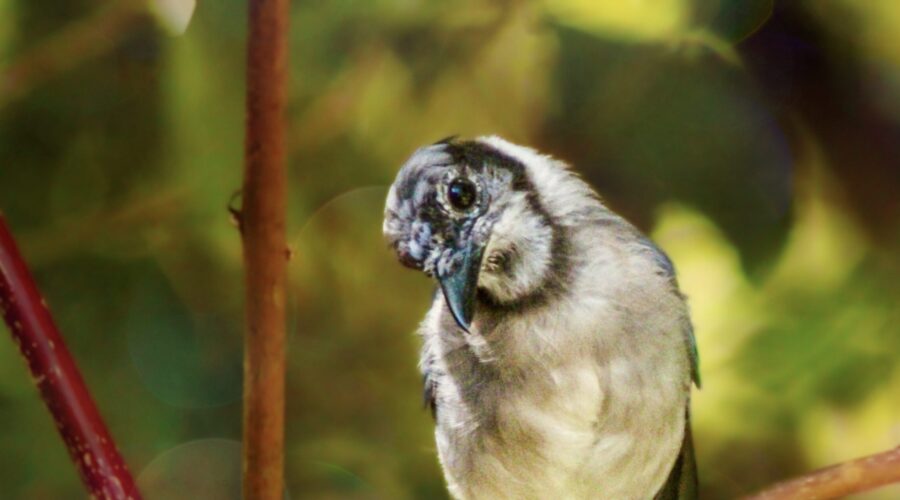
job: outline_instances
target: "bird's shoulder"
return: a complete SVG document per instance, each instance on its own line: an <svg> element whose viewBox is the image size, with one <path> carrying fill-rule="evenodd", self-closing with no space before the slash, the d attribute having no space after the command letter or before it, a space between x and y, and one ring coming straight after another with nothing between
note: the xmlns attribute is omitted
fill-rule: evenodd
<svg viewBox="0 0 900 500"><path fill-rule="evenodd" d="M679 287L674 264L667 254L651 240L641 234L637 241L637 245L647 253L653 263L657 275L666 279L669 285L671 293L676 294L682 301L686 301L686 297L681 291ZM680 329L689 355L692 381L699 387L701 383L699 368L699 356L692 323L689 314L686 309L681 319Z"/></svg>
<svg viewBox="0 0 900 500"><path fill-rule="evenodd" d="M699 358L693 327L687 306L687 298L680 289L675 265L670 257L652 240L625 220L616 216L603 219L598 219L598 223L588 229L594 234L591 238L595 241L595 246L610 245L621 250L624 260L630 261L639 271L625 274L631 279L636 276L640 278L627 286L642 288L642 294L632 294L660 298L659 303L654 300L653 307L664 307L664 303L673 304L677 310L679 334L683 340L689 360L692 381L700 387ZM626 262L615 262L612 267L627 267ZM605 272L595 273L603 279L608 279ZM648 289L653 289L655 293L648 293Z"/></svg>

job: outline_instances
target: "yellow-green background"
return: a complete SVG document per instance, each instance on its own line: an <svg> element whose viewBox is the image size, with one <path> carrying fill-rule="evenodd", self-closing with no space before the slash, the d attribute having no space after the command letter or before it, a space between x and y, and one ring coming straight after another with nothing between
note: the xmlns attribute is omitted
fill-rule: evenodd
<svg viewBox="0 0 900 500"><path fill-rule="evenodd" d="M381 203L397 169L414 148L450 135L498 134L569 159L613 206L646 230L673 258L694 316L704 385L692 401L697 449L704 498L732 498L787 476L900 444L900 2L892 0L607 0L524 1L306 0L292 2L289 159L290 321L286 474L291 498L445 498L431 434L431 418L421 407L414 328L428 306L431 283L396 264L380 237ZM201 1L185 34L177 35L135 2L88 0L0 0L0 203L125 457L150 499L236 498L239 473L242 271L239 239L226 211L242 170L245 1ZM81 498L81 486L12 342L0 340L0 497L16 499ZM864 498L900 498L896 487ZM156 0L158 13L184 2Z"/></svg>

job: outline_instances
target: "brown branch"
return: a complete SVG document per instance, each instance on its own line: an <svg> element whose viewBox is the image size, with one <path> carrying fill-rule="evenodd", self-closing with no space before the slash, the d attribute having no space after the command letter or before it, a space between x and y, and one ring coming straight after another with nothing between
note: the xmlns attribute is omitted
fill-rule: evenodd
<svg viewBox="0 0 900 500"><path fill-rule="evenodd" d="M35 267L49 264L98 241L111 241L119 245L138 234L146 234L148 230L166 223L182 210L183 201L187 195L187 191L181 189L161 187L157 189L150 195L139 198L131 199L126 203L118 205L95 212L75 213L56 218L53 224L43 227L32 232L19 235L18 241L21 247L29 256L29 262ZM142 245L148 252L153 249L148 245Z"/></svg>
<svg viewBox="0 0 900 500"><path fill-rule="evenodd" d="M93 498L116 500L138 500L140 495L123 459L120 455L61 336L19 251L2 215L0 215L0 309L13 337L26 361L43 400L50 412L87 489Z"/></svg>
<svg viewBox="0 0 900 500"><path fill-rule="evenodd" d="M147 11L144 3L133 0L123 0L99 10L86 18L74 22L38 45L26 51L10 63L0 66L0 107L12 100L25 96L32 88L73 68L87 60L107 54L117 46L123 38L135 24L147 18Z"/></svg>
<svg viewBox="0 0 900 500"><path fill-rule="evenodd" d="M286 237L285 233L286 189L285 144L285 112L287 81L287 48L288 0L250 0L247 63L247 113L246 150L241 217L246 279L246 328L244 374L243 491L245 500L281 500L283 495L285 336Z"/></svg>
<svg viewBox="0 0 900 500"><path fill-rule="evenodd" d="M893 483L900 483L900 447L891 450L824 468L801 477L783 482L744 499L748 500L831 499L870 490Z"/></svg>

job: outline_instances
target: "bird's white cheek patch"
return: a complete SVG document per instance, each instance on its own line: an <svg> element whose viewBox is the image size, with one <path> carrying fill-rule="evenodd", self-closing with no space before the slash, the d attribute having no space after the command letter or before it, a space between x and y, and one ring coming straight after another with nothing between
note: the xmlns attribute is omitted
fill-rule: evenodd
<svg viewBox="0 0 900 500"><path fill-rule="evenodd" d="M542 284L550 266L552 238L552 230L544 222L541 217L530 209L523 193L516 193L509 202L501 218L494 224L490 241L485 253L487 259L494 255L504 255L508 262L499 269L487 269L479 283L502 302L510 302L529 294Z"/></svg>

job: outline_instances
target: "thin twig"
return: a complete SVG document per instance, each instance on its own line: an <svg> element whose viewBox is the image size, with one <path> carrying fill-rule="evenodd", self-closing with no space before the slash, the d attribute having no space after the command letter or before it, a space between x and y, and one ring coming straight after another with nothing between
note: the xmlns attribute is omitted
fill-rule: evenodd
<svg viewBox="0 0 900 500"><path fill-rule="evenodd" d="M145 3L132 0L122 0L116 3L104 7L85 18L75 21L36 46L24 52L8 64L0 63L0 107L15 99L23 97L35 87L79 65L87 60L107 54L117 46L125 35L139 22L148 18Z"/></svg>
<svg viewBox="0 0 900 500"><path fill-rule="evenodd" d="M115 500L138 500L140 495L124 461L120 455L60 334L41 295L22 258L2 215L0 215L0 310L21 352L26 359L33 378L50 412L87 489L93 498Z"/></svg>
<svg viewBox="0 0 900 500"><path fill-rule="evenodd" d="M837 498L874 489L893 483L900 483L900 447L892 450L827 467L795 479L779 483L761 492L746 498L745 500L820 500Z"/></svg>
<svg viewBox="0 0 900 500"><path fill-rule="evenodd" d="M138 235L146 235L151 229L165 224L181 211L188 191L169 187L160 187L147 196L131 199L125 203L100 210L69 214L57 218L53 223L28 233L20 234L18 240L20 246L29 256L29 262L34 266L45 266L100 241L121 244ZM152 252L152 245L143 244L140 249Z"/></svg>
<svg viewBox="0 0 900 500"><path fill-rule="evenodd" d="M244 374L243 492L245 500L279 500L283 499L284 429L286 248L285 221L286 202L285 129L285 111L287 80L287 48L288 0L250 0L247 63L247 114L246 151L241 216L246 278L246 326Z"/></svg>

